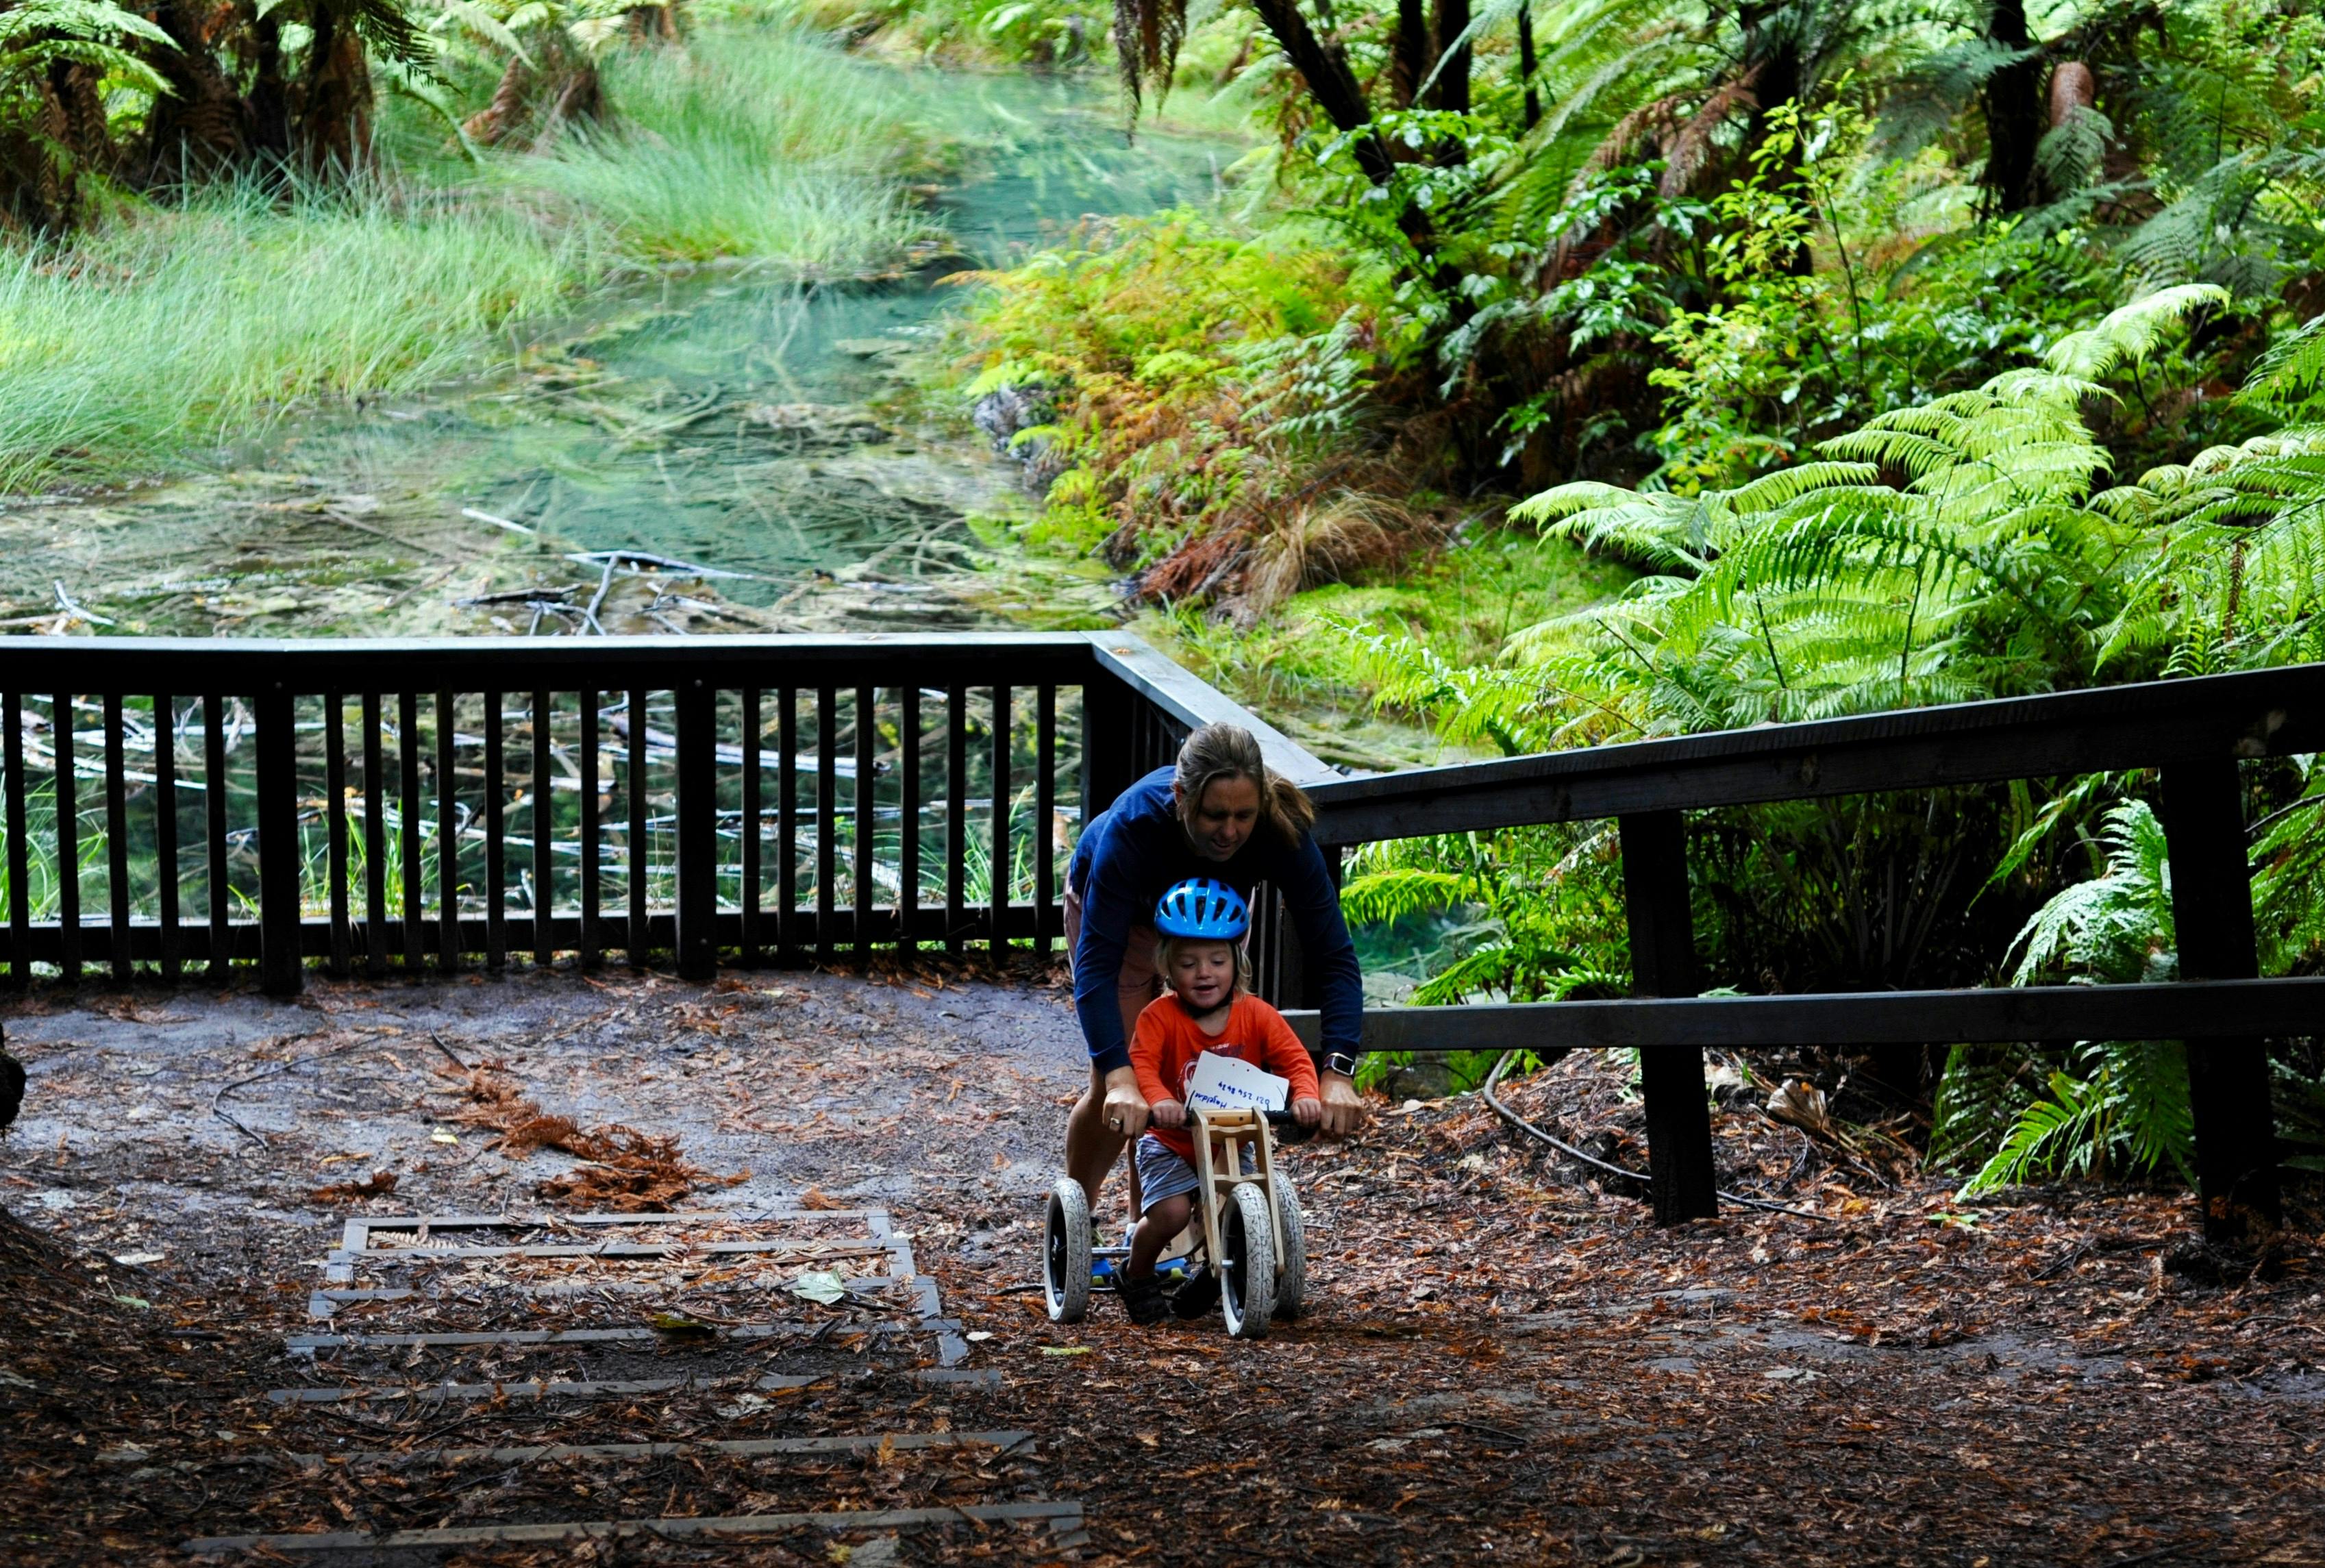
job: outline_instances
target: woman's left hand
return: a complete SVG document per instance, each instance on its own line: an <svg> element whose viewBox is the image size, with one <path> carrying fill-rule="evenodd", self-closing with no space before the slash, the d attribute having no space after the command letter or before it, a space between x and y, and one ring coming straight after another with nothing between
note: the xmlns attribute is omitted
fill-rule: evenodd
<svg viewBox="0 0 2325 1568"><path fill-rule="evenodd" d="M1346 1138L1362 1131L1369 1118L1367 1109L1351 1080L1338 1073L1327 1072L1320 1075L1321 1109L1321 1130L1328 1138Z"/></svg>

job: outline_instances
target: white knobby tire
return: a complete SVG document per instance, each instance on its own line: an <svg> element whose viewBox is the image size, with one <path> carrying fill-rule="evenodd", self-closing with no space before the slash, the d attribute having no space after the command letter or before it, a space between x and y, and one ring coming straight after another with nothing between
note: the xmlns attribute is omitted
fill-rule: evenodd
<svg viewBox="0 0 2325 1568"><path fill-rule="evenodd" d="M1092 1265L1091 1229L1087 1197L1079 1183L1070 1177L1058 1180L1051 1193L1046 1210L1043 1239L1043 1287L1048 1313L1052 1322L1079 1322L1086 1316L1089 1300Z"/></svg>
<svg viewBox="0 0 2325 1568"><path fill-rule="evenodd" d="M1229 1336L1248 1341L1265 1337L1274 1308L1276 1283L1273 1223L1263 1186L1253 1183L1237 1184L1221 1217L1223 1258L1218 1259L1223 1311Z"/></svg>
<svg viewBox="0 0 2325 1568"><path fill-rule="evenodd" d="M1274 1315L1287 1322L1299 1316L1304 1307L1306 1261L1303 1214L1295 1188L1289 1179L1280 1174L1275 1181L1283 1247L1277 1263Z"/></svg>

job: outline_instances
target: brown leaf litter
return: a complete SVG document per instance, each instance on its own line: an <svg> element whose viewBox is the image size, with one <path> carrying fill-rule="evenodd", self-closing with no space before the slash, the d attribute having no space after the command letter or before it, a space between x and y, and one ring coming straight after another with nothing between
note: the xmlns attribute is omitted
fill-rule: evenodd
<svg viewBox="0 0 2325 1568"><path fill-rule="evenodd" d="M311 1201L320 1203L334 1203L357 1201L394 1193L399 1183L399 1177L392 1171L379 1170L365 1180L328 1184L315 1189L310 1194Z"/></svg>
<svg viewBox="0 0 2325 1568"><path fill-rule="evenodd" d="M624 1212L663 1211L680 1205L699 1187L736 1185L749 1179L749 1171L717 1177L687 1161L677 1136L647 1134L620 1122L581 1127L571 1118L548 1113L505 1075L505 1062L496 1059L472 1069L439 1068L440 1074L454 1081L469 1103L450 1118L462 1125L490 1129L499 1134L486 1147L514 1158L545 1147L569 1154L583 1163L576 1170L537 1183L534 1195L578 1209L608 1209Z"/></svg>

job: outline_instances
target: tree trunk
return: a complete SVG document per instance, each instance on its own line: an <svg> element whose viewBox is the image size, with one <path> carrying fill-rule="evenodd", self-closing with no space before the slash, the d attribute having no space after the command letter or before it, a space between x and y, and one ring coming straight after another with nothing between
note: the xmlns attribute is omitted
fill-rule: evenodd
<svg viewBox="0 0 2325 1568"><path fill-rule="evenodd" d="M1516 16L1520 73L1523 93L1523 117L1524 129L1531 131L1538 125L1541 118L1541 108L1536 78L1537 61L1531 14L1530 0L1520 0Z"/></svg>
<svg viewBox="0 0 2325 1568"><path fill-rule="evenodd" d="M344 179L370 165L371 157L371 90L364 44L349 21L327 6L318 5L312 12L313 38L299 115L299 159L304 170L313 175Z"/></svg>
<svg viewBox="0 0 2325 1568"><path fill-rule="evenodd" d="M1432 60L1429 26L1422 0L1397 0L1397 27L1394 37L1390 78L1393 106L1400 110L1413 107L1422 82L1427 79Z"/></svg>
<svg viewBox="0 0 2325 1568"><path fill-rule="evenodd" d="M551 136L560 125L573 121L595 121L604 115L602 86L596 63L572 43L560 28L535 29L530 40L533 65L513 57L505 70L489 105L464 124L466 134L481 144L491 145L530 134L535 144Z"/></svg>
<svg viewBox="0 0 2325 1568"><path fill-rule="evenodd" d="M138 171L140 182L149 185L187 181L239 162L246 152L248 130L244 100L212 54L206 29L207 15L195 0L161 0L153 17L177 47L153 52L152 62L172 90L156 99L149 114Z"/></svg>
<svg viewBox="0 0 2325 1568"><path fill-rule="evenodd" d="M1738 15L1744 37L1743 68L1753 82L1754 107L1747 123L1744 149L1747 161L1767 139L1770 117L1775 109L1798 99L1803 88L1803 67L1796 21L1783 5L1759 0L1743 6ZM1808 276L1814 267L1811 247L1802 243L1786 260L1786 270L1795 276ZM1785 172L1797 173L1796 153Z"/></svg>
<svg viewBox="0 0 2325 1568"><path fill-rule="evenodd" d="M2042 61L2038 54L2031 54L1992 73L1980 88L1980 102L1988 139L1988 153L1984 180L1996 210L2007 214L2032 207L2040 198L2036 171L2036 148L2043 131ZM2027 50L2032 42L2024 0L1996 0L1986 33L1989 43L2009 50Z"/></svg>
<svg viewBox="0 0 2325 1568"><path fill-rule="evenodd" d="M86 171L110 172L117 159L101 90L101 72L86 64L58 61L50 66L50 86L61 110L67 146L75 163Z"/></svg>
<svg viewBox="0 0 2325 1568"><path fill-rule="evenodd" d="M292 93L285 74L278 23L273 14L256 19L251 30L255 60L247 101L250 150L261 162L279 168L291 157L292 133Z"/></svg>
<svg viewBox="0 0 2325 1568"><path fill-rule="evenodd" d="M1296 0L1253 0L1256 14L1296 70L1301 75L1314 101L1337 130L1352 135L1371 127L1371 114L1361 87L1340 50L1326 45L1311 28ZM1374 184L1385 184L1394 172L1387 146L1376 132L1354 137L1354 153L1360 169Z"/></svg>
<svg viewBox="0 0 2325 1568"><path fill-rule="evenodd" d="M1336 128L1350 136L1353 154L1362 173L1376 186L1386 186L1394 179L1396 165L1389 147L1373 125L1369 105L1343 52L1335 45L1326 45L1311 28L1296 0L1252 0L1255 13L1307 85L1311 96ZM1421 258L1419 269L1451 294L1459 280L1435 262L1436 237L1428 213L1408 201L1397 214L1397 227ZM1467 310L1467 302L1454 295L1457 317Z"/></svg>
<svg viewBox="0 0 2325 1568"><path fill-rule="evenodd" d="M473 142L485 146L497 145L522 126L529 114L530 98L536 72L522 56L510 57L486 107L475 113L463 125L463 131Z"/></svg>
<svg viewBox="0 0 2325 1568"><path fill-rule="evenodd" d="M1761 0L1743 6L1738 14L1743 35L1743 69L1752 76L1755 105L1748 122L1745 146L1747 153L1756 150L1766 137L1768 116L1773 110L1799 97L1802 86L1802 61L1793 23L1782 5Z"/></svg>
<svg viewBox="0 0 2325 1568"><path fill-rule="evenodd" d="M1441 52L1437 79L1431 95L1431 107L1447 112L1467 114L1471 107L1470 77L1472 49L1466 42L1453 47L1470 24L1469 0L1436 0L1435 33L1437 45Z"/></svg>

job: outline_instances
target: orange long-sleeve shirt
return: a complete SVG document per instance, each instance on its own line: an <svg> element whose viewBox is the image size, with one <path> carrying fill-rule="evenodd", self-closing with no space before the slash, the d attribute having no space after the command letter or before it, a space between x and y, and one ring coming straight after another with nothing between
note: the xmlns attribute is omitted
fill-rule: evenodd
<svg viewBox="0 0 2325 1568"><path fill-rule="evenodd" d="M1185 1088L1198 1057L1209 1050L1228 1054L1291 1081L1291 1099L1320 1096L1316 1071L1306 1051L1281 1014L1264 1000L1243 993L1231 1003L1226 1026L1217 1037L1205 1034L1174 995L1166 995L1147 1006L1140 1015L1129 1053L1143 1096L1151 1103L1165 1099L1183 1101ZM1188 1160L1194 1158L1191 1134L1186 1128L1168 1129L1149 1126L1152 1135Z"/></svg>

